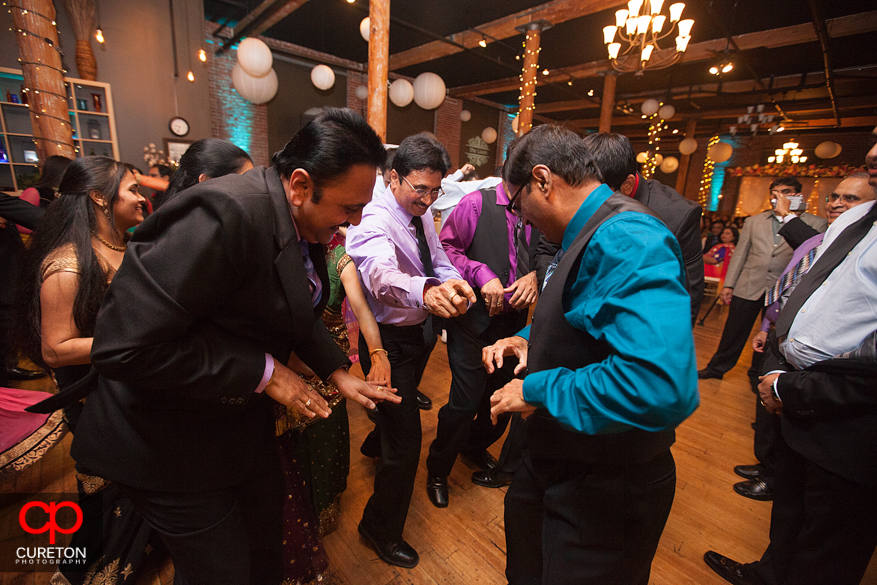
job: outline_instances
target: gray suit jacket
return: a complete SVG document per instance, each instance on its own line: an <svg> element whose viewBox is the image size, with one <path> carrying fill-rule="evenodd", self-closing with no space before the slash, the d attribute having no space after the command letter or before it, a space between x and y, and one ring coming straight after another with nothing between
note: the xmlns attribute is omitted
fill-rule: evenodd
<svg viewBox="0 0 877 585"><path fill-rule="evenodd" d="M792 257L793 250L781 237L779 243L775 244L773 234L773 211L769 210L746 219L737 245L729 266L724 285L734 289L733 295L748 300L757 300L770 288L774 286ZM819 232L824 232L827 226L827 220L804 212L799 218Z"/></svg>

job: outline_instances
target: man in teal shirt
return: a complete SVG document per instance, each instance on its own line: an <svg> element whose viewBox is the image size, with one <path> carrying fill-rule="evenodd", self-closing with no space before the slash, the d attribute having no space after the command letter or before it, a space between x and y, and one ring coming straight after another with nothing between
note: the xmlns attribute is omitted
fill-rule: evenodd
<svg viewBox="0 0 877 585"><path fill-rule="evenodd" d="M520 361L518 372L529 371L523 380L516 379L492 395L492 417L505 412L521 412L526 419L527 441L522 468L516 474L506 498L507 577L512 585L539 583L647 584L652 561L675 493L675 464L669 449L675 439L674 429L698 406L696 367L684 265L677 241L661 220L644 206L601 185L600 173L578 135L559 127L544 124L522 137L510 152L503 176L512 197L509 208L540 229L550 241L561 242L562 256L541 295L531 327L484 350L487 371L502 365L503 356L516 355Z"/></svg>

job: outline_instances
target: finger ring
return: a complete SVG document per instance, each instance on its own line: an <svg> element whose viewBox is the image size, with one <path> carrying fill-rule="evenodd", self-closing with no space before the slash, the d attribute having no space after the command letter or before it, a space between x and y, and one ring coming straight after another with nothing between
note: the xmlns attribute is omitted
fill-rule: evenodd
<svg viewBox="0 0 877 585"><path fill-rule="evenodd" d="M449 297L448 298L449 301L452 301L453 298L459 296L459 294L455 293Z"/></svg>
<svg viewBox="0 0 877 585"><path fill-rule="evenodd" d="M304 406L307 407L312 403L312 399L308 398L307 402L304 403Z"/></svg>
<svg viewBox="0 0 877 585"><path fill-rule="evenodd" d="M767 406L764 401L760 399L760 401L761 405L766 407Z"/></svg>

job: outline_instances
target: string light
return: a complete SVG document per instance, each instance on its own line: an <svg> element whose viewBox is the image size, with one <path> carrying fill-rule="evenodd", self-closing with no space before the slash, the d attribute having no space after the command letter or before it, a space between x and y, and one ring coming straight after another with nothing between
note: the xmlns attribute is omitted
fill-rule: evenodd
<svg viewBox="0 0 877 585"><path fill-rule="evenodd" d="M206 62L207 58L206 51L204 48L200 48L199 51L199 57L200 61L205 62Z"/></svg>
<svg viewBox="0 0 877 585"><path fill-rule="evenodd" d="M699 202L704 209L707 205L707 200L710 193L714 172L714 167L715 163L707 156L705 160L703 170L698 197ZM711 147L720 141L718 135L714 135L709 141L707 147L707 153Z"/></svg>

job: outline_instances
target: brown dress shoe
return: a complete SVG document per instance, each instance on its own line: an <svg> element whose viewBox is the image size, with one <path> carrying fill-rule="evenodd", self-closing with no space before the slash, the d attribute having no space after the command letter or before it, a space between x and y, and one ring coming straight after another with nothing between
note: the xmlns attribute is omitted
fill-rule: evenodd
<svg viewBox="0 0 877 585"><path fill-rule="evenodd" d="M744 570L745 565L723 556L713 551L707 551L704 555L704 560L711 569L725 580L734 585L758 585L756 581L749 579Z"/></svg>

